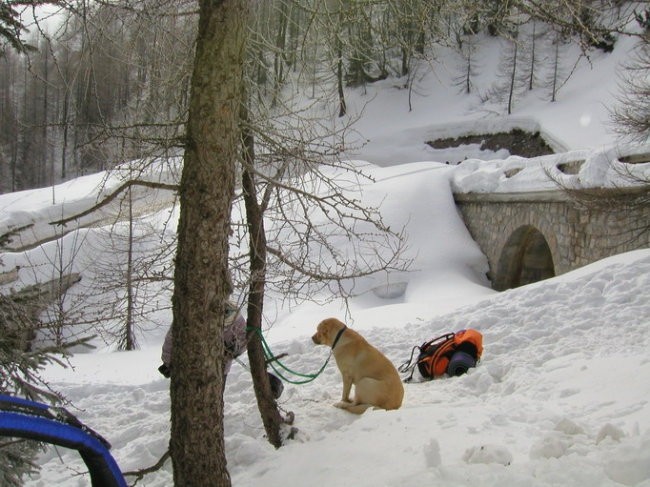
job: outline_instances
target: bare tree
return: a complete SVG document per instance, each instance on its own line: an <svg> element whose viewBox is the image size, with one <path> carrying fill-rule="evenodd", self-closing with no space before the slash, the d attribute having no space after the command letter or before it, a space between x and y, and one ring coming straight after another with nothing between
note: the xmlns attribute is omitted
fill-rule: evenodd
<svg viewBox="0 0 650 487"><path fill-rule="evenodd" d="M552 41L553 51L552 62L552 66L549 85L550 85L551 97L551 102L555 102L557 99L557 94L559 87L561 67L561 53L560 49L562 40L558 32L555 32Z"/></svg>
<svg viewBox="0 0 650 487"><path fill-rule="evenodd" d="M618 98L618 105L612 109L612 119L616 125L615 129L623 138L637 142L644 143L650 140L650 81L647 75L650 69L650 32L646 37L640 40L628 62L624 65L620 83L621 93Z"/></svg>
<svg viewBox="0 0 650 487"><path fill-rule="evenodd" d="M272 393L266 370L267 365L261 338L266 280L267 258L267 248L264 212L268 204L268 193L264 194L262 200L258 202L258 188L256 184L254 171L255 157L254 137L250 126L247 105L243 103L241 109L241 119L244 167L242 173L243 198L246 210L246 218L249 240L249 266L248 317L247 321L249 329L248 354L255 393L262 420L269 442L277 448L281 446L283 441L281 427L283 420Z"/></svg>
<svg viewBox="0 0 650 487"><path fill-rule="evenodd" d="M477 75L478 65L476 52L478 46L478 42L476 38L476 34L469 30L467 33L457 33L455 47L461 58L463 63L459 66L461 73L454 80L455 83L464 93L469 94L475 90L474 82L473 81Z"/></svg>
<svg viewBox="0 0 650 487"><path fill-rule="evenodd" d="M95 303L96 312L86 324L94 327L108 345L115 345L118 350L134 350L138 348L138 338L143 332L159 326L154 319L153 315L169 307L165 301L169 299L169 290L167 285L171 280L171 273L167 274L172 267L172 254L174 247L174 242L161 237L160 229L135 215L133 187L125 190L124 220L97 230L97 235L86 242L87 248L92 249L94 257L92 283L93 294L84 296L86 304Z"/></svg>
<svg viewBox="0 0 650 487"><path fill-rule="evenodd" d="M525 64L522 59L522 55L521 44L518 38L518 30L514 30L507 38L503 40L504 44L499 63L498 71L498 78L486 95L485 99L497 105L505 105L505 113L512 114L517 99L526 88L525 85L526 81L525 74L522 74L522 64Z"/></svg>

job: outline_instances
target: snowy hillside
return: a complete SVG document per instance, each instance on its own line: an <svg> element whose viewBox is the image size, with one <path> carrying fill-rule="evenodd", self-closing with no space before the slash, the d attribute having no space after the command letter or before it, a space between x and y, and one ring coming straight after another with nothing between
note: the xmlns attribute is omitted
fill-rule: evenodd
<svg viewBox="0 0 650 487"><path fill-rule="evenodd" d="M616 91L615 69L632 45L630 39L622 39L612 54L595 53L591 63L582 61L554 104L543 100L539 92L530 93L511 118L486 112L477 106L477 97L459 94L446 83L452 78L451 59L436 72L420 76L413 91L413 111L408 111L408 92L391 79L348 93L349 106L361 115L347 155L375 177L362 190L364 201L381 201L387 223L406 229L413 272L389 276L392 283L405 283L405 294L387 300L371 291L386 282L386 275L358 284L367 292L351 301L348 315L342 303L293 305L272 294L265 306L270 327L266 337L274 351L287 353L286 366L304 373L317 371L327 359L327 349L314 346L310 339L319 320L335 315L360 332L397 365L407 360L414 345L444 333L472 326L485 336L483 360L465 376L407 384L404 404L398 411L369 411L358 418L332 406L340 397L341 379L333 361L313 383L300 386L287 384L279 406L295 413L298 436L277 451L266 442L245 363L233 365L225 388L226 451L234 486L302 487L307 485L350 486L557 486L650 487L650 248L617 256L562 276L502 293L492 291L485 279L487 262L461 221L454 206L452 191L522 191L554 189L546 175L564 161L583 160L580 173L568 176L556 173L566 185L591 187L630 184L621 174L650 179L650 162L623 166L620 156L650 152L650 147L618 146L608 127L608 111ZM71 411L111 442L113 454L124 472L153 465L166 451L169 440L169 381L158 374L161 341L172 316L164 309L141 328L139 352L113 352L110 345L71 357L69 368L50 366L43 376L72 402ZM121 259L101 248L110 214L86 222L87 227L40 246L55 232L49 222L89 207L124 179L94 175L52 188L0 195L0 233L33 223L22 235L27 250L0 253L0 272L20 267L21 284L52 278L55 262L75 256L73 269L84 275L78 289L93 289L101 258L104 266ZM457 166L445 165L445 154L425 145L426 140L483 131L487 128L539 128L563 153L526 160L502 152L481 163L472 156ZM83 467L75 452L50 450L41 457L42 473L26 485L74 487L88 482L75 474ZM172 195L164 192L143 194L141 208L149 223L173 235L177 214ZM158 487L173 485L170 462L137 484ZM173 182L178 175L152 170L154 181ZM487 45L484 59L495 59L495 46ZM516 178L505 175L513 168L521 169Z"/></svg>
<svg viewBox="0 0 650 487"><path fill-rule="evenodd" d="M332 362L321 377L307 386L287 386L279 405L295 413L298 438L276 452L264 439L247 370L234 364L226 388L226 449L234 486L260 485L298 487L312 484L369 486L419 485L423 482L448 486L528 485L533 486L643 486L650 482L650 352L650 250L624 255L548 281L502 293L439 316L416 313L409 304L387 304L356 311L353 325L398 365L409 358L411 347L431 337L470 326L484 333L485 349L483 361L466 376L406 385L405 405L397 412L371 411L359 418L332 407L340 395L340 375ZM138 353L79 355L73 360L74 370L50 370L49 377L77 406L80 417L111 440L115 457L125 471L153 464L166 450L169 437L169 382L156 373L160 349L150 346ZM314 347L309 338L318 319L329 314L312 311L293 315L303 326L290 338L272 342L273 350L290 352L286 365L301 372L316 372L326 358L326 349ZM63 451L46 455L44 477L27 485L79 485L78 480L69 480L73 456ZM142 485L163 487L171 484L169 465L162 471L147 477ZM471 289L458 284L452 286L461 301L477 301ZM429 298L444 309L450 306L437 296L433 291Z"/></svg>

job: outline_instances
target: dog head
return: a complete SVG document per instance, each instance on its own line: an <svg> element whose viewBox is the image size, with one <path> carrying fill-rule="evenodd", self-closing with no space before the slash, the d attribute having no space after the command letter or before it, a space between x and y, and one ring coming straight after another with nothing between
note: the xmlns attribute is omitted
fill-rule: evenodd
<svg viewBox="0 0 650 487"><path fill-rule="evenodd" d="M316 333L312 337L313 342L318 345L326 345L331 347L334 341L336 336L341 329L345 328L345 324L335 318L329 318L322 321L318 324Z"/></svg>

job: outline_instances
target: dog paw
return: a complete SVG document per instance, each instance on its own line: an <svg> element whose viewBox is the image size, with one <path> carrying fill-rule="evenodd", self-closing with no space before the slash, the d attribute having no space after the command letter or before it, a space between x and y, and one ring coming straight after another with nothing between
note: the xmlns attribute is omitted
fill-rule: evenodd
<svg viewBox="0 0 650 487"><path fill-rule="evenodd" d="M350 407L353 403L348 401L340 401L336 403L333 406L341 409L346 409Z"/></svg>

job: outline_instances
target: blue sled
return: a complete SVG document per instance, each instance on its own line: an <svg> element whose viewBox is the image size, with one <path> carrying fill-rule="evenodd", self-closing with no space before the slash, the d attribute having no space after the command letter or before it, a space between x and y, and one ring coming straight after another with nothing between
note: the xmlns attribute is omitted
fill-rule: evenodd
<svg viewBox="0 0 650 487"><path fill-rule="evenodd" d="M0 436L17 437L35 440L77 450L87 466L91 479L92 487L128 487L120 469L109 451L110 445L106 440L86 426L64 408L51 406L19 398L4 395L0 395Z"/></svg>

